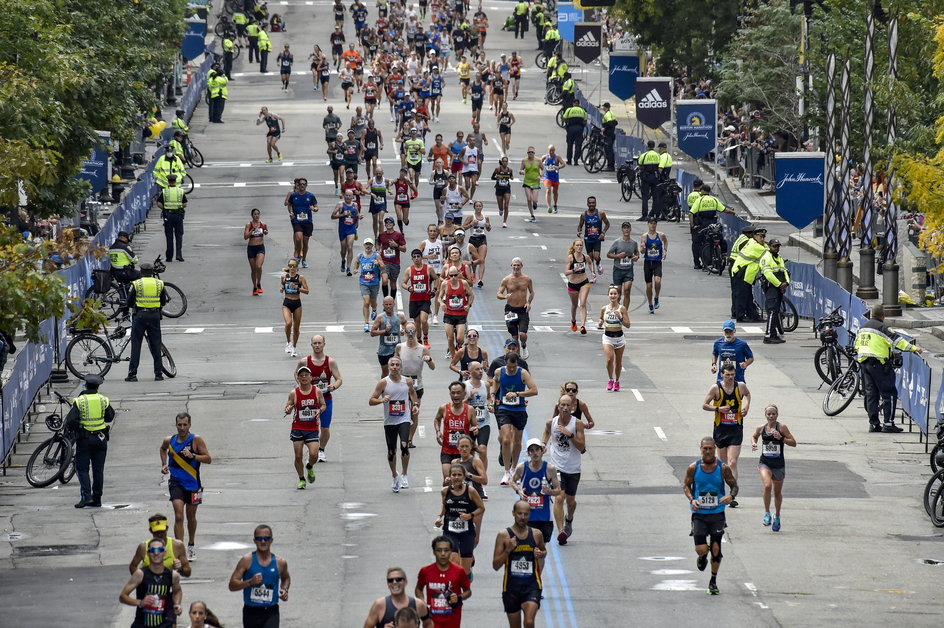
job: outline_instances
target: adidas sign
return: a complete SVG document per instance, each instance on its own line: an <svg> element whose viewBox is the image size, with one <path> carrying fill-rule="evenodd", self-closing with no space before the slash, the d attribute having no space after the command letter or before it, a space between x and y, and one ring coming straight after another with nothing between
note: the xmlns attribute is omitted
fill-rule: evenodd
<svg viewBox="0 0 944 628"><path fill-rule="evenodd" d="M669 103L661 97L657 89L654 88L636 104L638 108L647 109L665 109L669 107Z"/></svg>
<svg viewBox="0 0 944 628"><path fill-rule="evenodd" d="M576 41L574 45L577 47L599 47L599 42L592 32L587 31L583 36Z"/></svg>

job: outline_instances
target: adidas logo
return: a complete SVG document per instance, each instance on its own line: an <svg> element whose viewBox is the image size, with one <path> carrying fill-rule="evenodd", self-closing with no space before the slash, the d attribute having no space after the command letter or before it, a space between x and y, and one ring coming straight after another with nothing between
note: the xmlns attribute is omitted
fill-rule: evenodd
<svg viewBox="0 0 944 628"><path fill-rule="evenodd" d="M637 108L665 109L669 107L669 103L662 98L657 89L653 88L650 92L637 103Z"/></svg>
<svg viewBox="0 0 944 628"><path fill-rule="evenodd" d="M591 31L587 31L582 37L575 42L575 46L580 47L599 47L599 41L595 37Z"/></svg>

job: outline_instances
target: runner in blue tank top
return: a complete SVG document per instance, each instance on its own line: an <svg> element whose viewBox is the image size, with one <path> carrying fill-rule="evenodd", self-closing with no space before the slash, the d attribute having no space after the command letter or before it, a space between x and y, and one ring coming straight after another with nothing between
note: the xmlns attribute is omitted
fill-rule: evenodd
<svg viewBox="0 0 944 628"><path fill-rule="evenodd" d="M697 556L696 567L703 572L708 563L709 543L710 538L711 574L707 592L716 596L719 592L716 579L722 558L721 545L725 527L725 507L737 496L739 488L735 477L731 469L717 458L715 440L711 437L705 437L700 442L701 458L688 466L683 484L683 491L688 499L692 517L692 535ZM725 483L730 487L730 495L725 495Z"/></svg>
<svg viewBox="0 0 944 628"><path fill-rule="evenodd" d="M511 483L519 496L529 504L530 514L528 525L541 531L545 539L551 539L554 526L551 516L552 496L558 496L561 491L556 467L542 459L545 451L544 443L538 438L530 438L526 444L528 460L517 465Z"/></svg>
<svg viewBox="0 0 944 628"><path fill-rule="evenodd" d="M659 308L659 298L663 274L662 264L667 255L668 241L664 233L657 231L658 222L656 218L650 217L648 221L648 231L643 236L640 243L644 256L644 273L646 285L646 292L650 313Z"/></svg>
<svg viewBox="0 0 944 628"><path fill-rule="evenodd" d="M258 525L254 531L254 540L256 551L242 556L238 562L229 582L229 591L243 591L243 626L279 626L279 602L288 600L291 579L285 559L278 557L271 552L273 537L272 529L266 525Z"/></svg>
<svg viewBox="0 0 944 628"><path fill-rule="evenodd" d="M500 485L510 485L514 463L518 460L521 450L521 441L522 433L527 424L526 397L538 395L538 390L529 372L519 366L519 355L515 352L511 352L506 355L505 365L498 370L492 381L489 399L497 408L495 414L502 446L502 458L505 468Z"/></svg>
<svg viewBox="0 0 944 628"><path fill-rule="evenodd" d="M358 256L355 266L359 273L360 292L363 299L362 311L364 320L364 333L370 332L370 321L376 320L377 298L380 287L380 275L384 265L374 248L374 242L372 238L366 238L363 243L365 251Z"/></svg>
<svg viewBox="0 0 944 628"><path fill-rule="evenodd" d="M338 234L340 242L341 260L341 271L346 272L348 277L352 275L351 266L353 258L353 244L356 237L358 222L361 218L359 209L354 200L352 189L344 190L344 198L337 203L330 218L338 220Z"/></svg>

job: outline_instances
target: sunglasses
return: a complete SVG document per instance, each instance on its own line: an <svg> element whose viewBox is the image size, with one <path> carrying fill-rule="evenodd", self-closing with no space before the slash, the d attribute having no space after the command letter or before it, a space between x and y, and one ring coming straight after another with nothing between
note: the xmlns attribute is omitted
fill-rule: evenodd
<svg viewBox="0 0 944 628"><path fill-rule="evenodd" d="M166 549L162 548L152 547L148 549L148 553L155 554L160 553L164 553Z"/></svg>
<svg viewBox="0 0 944 628"><path fill-rule="evenodd" d="M416 331L414 330L407 330L406 333L408 335L415 335L416 333Z"/></svg>
<svg viewBox="0 0 944 628"><path fill-rule="evenodd" d="M578 392L578 389L576 388L565 388L565 392L574 393Z"/></svg>
<svg viewBox="0 0 944 628"><path fill-rule="evenodd" d="M387 583L394 583L403 582L407 579L404 577L395 577L393 578L387 578Z"/></svg>
<svg viewBox="0 0 944 628"><path fill-rule="evenodd" d="M458 276L458 274L449 274L448 276L451 278L459 277Z"/></svg>
<svg viewBox="0 0 944 628"><path fill-rule="evenodd" d="M534 151L527 151L528 154L533 154L536 152Z"/></svg>
<svg viewBox="0 0 944 628"><path fill-rule="evenodd" d="M478 334L475 334L471 333L466 335L468 336L466 337L471 338L477 338L479 337Z"/></svg>
<svg viewBox="0 0 944 628"><path fill-rule="evenodd" d="M268 542L272 540L272 536L257 536L253 539L257 542Z"/></svg>

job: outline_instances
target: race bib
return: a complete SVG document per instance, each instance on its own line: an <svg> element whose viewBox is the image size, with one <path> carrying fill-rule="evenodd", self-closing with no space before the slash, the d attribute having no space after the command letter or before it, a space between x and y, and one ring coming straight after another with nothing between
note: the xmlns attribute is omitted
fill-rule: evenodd
<svg viewBox="0 0 944 628"><path fill-rule="evenodd" d="M203 489L199 488L198 490L191 492L191 496L190 503L193 505L201 505L203 500Z"/></svg>
<svg viewBox="0 0 944 628"><path fill-rule="evenodd" d="M383 343L389 345L396 345L400 340L400 336L397 334L389 334L382 337L383 339Z"/></svg>
<svg viewBox="0 0 944 628"><path fill-rule="evenodd" d="M701 508L713 508L717 507L719 503L718 496L716 493L704 493L697 495L698 503Z"/></svg>
<svg viewBox="0 0 944 628"><path fill-rule="evenodd" d="M460 296L451 296L449 300L449 308L455 310L462 309L464 304L464 299Z"/></svg>
<svg viewBox="0 0 944 628"><path fill-rule="evenodd" d="M297 212L296 215L296 219L300 221L307 221L309 218L309 214L306 212Z"/></svg>
<svg viewBox="0 0 944 628"><path fill-rule="evenodd" d="M533 571L533 565L532 561L522 557L516 560L510 562L510 575L514 577L528 577L532 575Z"/></svg>
<svg viewBox="0 0 944 628"><path fill-rule="evenodd" d="M254 603L263 604L272 604L274 597L274 589L267 585L260 585L262 586L252 587L250 591L250 601Z"/></svg>
<svg viewBox="0 0 944 628"><path fill-rule="evenodd" d="M389 412L388 412L390 416L403 416L405 413L406 402L403 400L391 400L389 403Z"/></svg>
<svg viewBox="0 0 944 628"><path fill-rule="evenodd" d="M595 226L588 226L586 232L587 236L598 236L600 232L600 231L599 227Z"/></svg>
<svg viewBox="0 0 944 628"><path fill-rule="evenodd" d="M483 406L479 407L475 407L476 418L478 423L480 424L487 419L487 408Z"/></svg>
<svg viewBox="0 0 944 628"><path fill-rule="evenodd" d="M469 531L468 521L460 519L455 519L449 521L448 528L449 532L458 533L463 533Z"/></svg>
<svg viewBox="0 0 944 628"><path fill-rule="evenodd" d="M251 237L261 237L265 234L264 233L263 229L260 228L256 228L251 231Z"/></svg>
<svg viewBox="0 0 944 628"><path fill-rule="evenodd" d="M329 392L327 391L328 385L329 385L327 381L318 381L314 383L317 388L323 393Z"/></svg>
<svg viewBox="0 0 944 628"><path fill-rule="evenodd" d="M313 421L316 417L314 408L307 407L299 410L299 419L304 422Z"/></svg>
<svg viewBox="0 0 944 628"><path fill-rule="evenodd" d="M355 223L355 219L353 215L346 215L344 218L344 224L347 225L352 225Z"/></svg>
<svg viewBox="0 0 944 628"><path fill-rule="evenodd" d="M738 413L734 411L721 411L721 424L730 425L736 425L738 422Z"/></svg>
<svg viewBox="0 0 944 628"><path fill-rule="evenodd" d="M545 496L539 494L537 495L528 495L527 499L529 506L533 509L540 509L544 507L545 503Z"/></svg>
<svg viewBox="0 0 944 628"><path fill-rule="evenodd" d="M480 236L485 235L486 231L484 227L473 227L472 230L472 235L475 236Z"/></svg>
<svg viewBox="0 0 944 628"><path fill-rule="evenodd" d="M377 146L375 142L368 142L367 144L367 148L368 150L372 150L376 149L376 145Z"/></svg>
<svg viewBox="0 0 944 628"><path fill-rule="evenodd" d="M647 256L651 259L657 259L661 257L659 247L652 247L648 249Z"/></svg>
<svg viewBox="0 0 944 628"><path fill-rule="evenodd" d="M151 595L146 595L142 604L142 610L149 613L163 613L165 606L165 599L161 598L160 596L151 594Z"/></svg>
<svg viewBox="0 0 944 628"><path fill-rule="evenodd" d="M520 405L522 398L516 395L512 396L513 392L509 392L504 395L502 402L505 405Z"/></svg>
<svg viewBox="0 0 944 628"><path fill-rule="evenodd" d="M408 199L408 195L405 193L398 193L396 196L396 200L400 202L406 202Z"/></svg>
<svg viewBox="0 0 944 628"><path fill-rule="evenodd" d="M617 261L619 267L623 268L627 268L632 266L633 262L631 257L628 256L623 258L619 258Z"/></svg>
<svg viewBox="0 0 944 628"><path fill-rule="evenodd" d="M383 257L390 259L394 258L396 253L396 250L391 248L387 248L383 249Z"/></svg>
<svg viewBox="0 0 944 628"><path fill-rule="evenodd" d="M507 187L510 185L510 181L507 179L498 179L496 184L500 187Z"/></svg>
<svg viewBox="0 0 944 628"><path fill-rule="evenodd" d="M736 365L733 359L722 359L721 364L722 370L727 367L735 367L736 369Z"/></svg>
<svg viewBox="0 0 944 628"><path fill-rule="evenodd" d="M375 275L375 273L371 272L367 272L363 273L362 278L364 282L370 282L374 281Z"/></svg>
<svg viewBox="0 0 944 628"><path fill-rule="evenodd" d="M572 270L574 274L581 274L585 273L586 268L586 264L583 262L573 264Z"/></svg>
<svg viewBox="0 0 944 628"><path fill-rule="evenodd" d="M770 442L763 442L763 455L766 457L780 457L780 443L772 441Z"/></svg>
<svg viewBox="0 0 944 628"><path fill-rule="evenodd" d="M427 289L427 286L425 282L415 282L414 285L414 293L426 293Z"/></svg>
<svg viewBox="0 0 944 628"><path fill-rule="evenodd" d="M504 317L506 322L513 322L518 320L518 315L516 312L510 311L506 312Z"/></svg>
<svg viewBox="0 0 944 628"><path fill-rule="evenodd" d="M605 319L605 323L612 325L616 325L620 323L620 319L619 312L614 310L612 310L607 312Z"/></svg>
<svg viewBox="0 0 944 628"><path fill-rule="evenodd" d="M448 434L448 442L450 446L456 446L458 443L460 438L463 434L463 432L457 431L450 431Z"/></svg>

